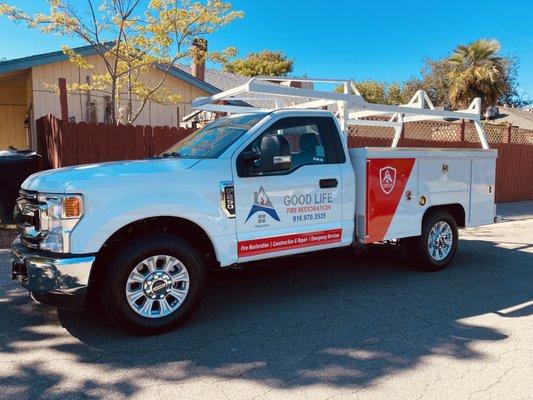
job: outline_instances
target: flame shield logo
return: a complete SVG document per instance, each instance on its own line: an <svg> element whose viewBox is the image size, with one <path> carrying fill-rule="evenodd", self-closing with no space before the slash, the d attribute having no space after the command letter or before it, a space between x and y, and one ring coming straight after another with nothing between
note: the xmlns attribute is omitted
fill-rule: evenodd
<svg viewBox="0 0 533 400"><path fill-rule="evenodd" d="M394 188L396 180L396 169L387 165L386 167L380 169L379 173L380 179L380 184L381 188L385 194L390 194Z"/></svg>
<svg viewBox="0 0 533 400"><path fill-rule="evenodd" d="M245 224L255 213L262 212L267 214L279 223L280 219L271 201L263 187L261 186L257 192L254 192L254 203L246 219Z"/></svg>

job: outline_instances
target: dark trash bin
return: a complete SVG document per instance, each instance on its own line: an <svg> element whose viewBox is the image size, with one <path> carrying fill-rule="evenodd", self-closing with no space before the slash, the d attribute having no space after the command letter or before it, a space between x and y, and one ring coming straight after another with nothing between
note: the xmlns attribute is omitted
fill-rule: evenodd
<svg viewBox="0 0 533 400"><path fill-rule="evenodd" d="M24 180L30 175L38 171L39 168L40 156L34 152L28 151L23 151L11 150L7 151L1 150L0 153L0 223L13 223L13 213L16 200L19 194L20 187Z"/></svg>

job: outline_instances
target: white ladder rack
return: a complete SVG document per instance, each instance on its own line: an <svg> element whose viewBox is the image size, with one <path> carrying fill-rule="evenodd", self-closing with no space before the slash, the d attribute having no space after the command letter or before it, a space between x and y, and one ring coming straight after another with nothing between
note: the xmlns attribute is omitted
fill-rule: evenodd
<svg viewBox="0 0 533 400"><path fill-rule="evenodd" d="M481 98L475 98L467 109L454 111L435 109L426 92L422 90L417 91L408 104L392 105L371 103L364 100L352 80L295 78L259 76L252 78L244 84L208 97L199 97L192 102L192 109L215 112L236 113L251 113L261 111L271 111L279 109L313 109L336 105L341 128L346 132L347 127L351 125L375 126L393 128L395 133L391 147L397 147L404 123L408 122L428 120L463 119L472 121L474 125L483 149L490 149L480 120L481 104ZM288 86L293 82L317 84L332 84L343 85L343 94L338 92L294 87ZM248 106L245 102L259 99L263 102L272 102L273 107L258 107ZM301 103L285 105L286 99L293 100L295 98L303 99ZM361 119L373 116L386 116L389 120L377 120ZM254 97L249 94L262 95Z"/></svg>

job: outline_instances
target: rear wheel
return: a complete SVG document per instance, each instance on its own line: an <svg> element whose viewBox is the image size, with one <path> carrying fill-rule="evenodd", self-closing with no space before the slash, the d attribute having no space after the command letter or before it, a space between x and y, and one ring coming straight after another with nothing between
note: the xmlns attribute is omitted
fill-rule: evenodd
<svg viewBox="0 0 533 400"><path fill-rule="evenodd" d="M454 218L448 211L442 210L437 210L426 216L423 221L421 236L412 238L407 241L408 256L415 261L419 267L429 271L438 271L447 267L453 259L457 250L458 238L458 231L456 222Z"/></svg>
<svg viewBox="0 0 533 400"><path fill-rule="evenodd" d="M175 328L186 320L198 306L205 290L205 269L201 258L196 250L183 240L167 234L155 234L140 237L130 243L117 254L106 268L102 291L104 306L111 319L121 326L139 333L152 334L166 331Z"/></svg>

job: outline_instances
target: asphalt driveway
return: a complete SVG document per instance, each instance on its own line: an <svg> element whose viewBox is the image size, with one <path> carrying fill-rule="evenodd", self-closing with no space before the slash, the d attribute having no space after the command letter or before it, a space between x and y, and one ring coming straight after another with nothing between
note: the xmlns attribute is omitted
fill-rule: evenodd
<svg viewBox="0 0 533 400"><path fill-rule="evenodd" d="M25 398L90 399L108 398L211 399L474 399L525 399L533 396L533 219L462 231L460 249L455 262L448 270L433 274L413 271L400 248L378 245L366 253L355 256L346 251L336 251L278 261L246 271L235 271L213 274L210 278L208 295L196 315L181 329L156 337L135 337L116 330L102 315L66 312L31 302L25 292L9 280L8 252L0 253L0 398L11 399Z"/></svg>

